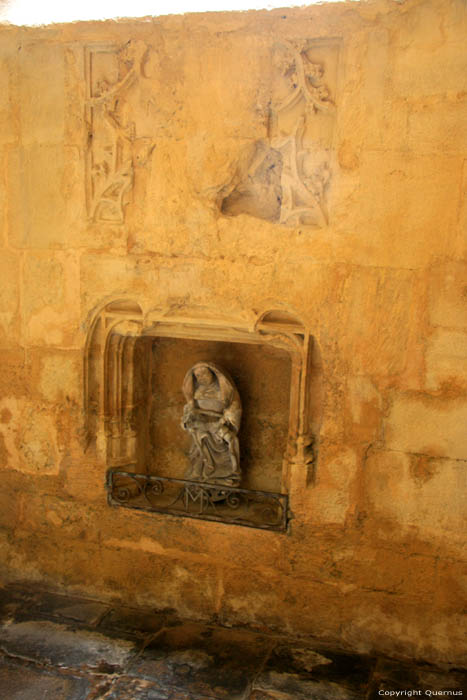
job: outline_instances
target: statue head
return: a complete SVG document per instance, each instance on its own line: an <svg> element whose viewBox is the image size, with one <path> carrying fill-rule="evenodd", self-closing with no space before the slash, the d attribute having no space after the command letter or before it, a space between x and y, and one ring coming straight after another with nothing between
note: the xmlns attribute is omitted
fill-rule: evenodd
<svg viewBox="0 0 467 700"><path fill-rule="evenodd" d="M200 364L193 369L193 373L195 377L198 384L203 386L207 386L211 385L214 381L214 376L211 370L205 365Z"/></svg>

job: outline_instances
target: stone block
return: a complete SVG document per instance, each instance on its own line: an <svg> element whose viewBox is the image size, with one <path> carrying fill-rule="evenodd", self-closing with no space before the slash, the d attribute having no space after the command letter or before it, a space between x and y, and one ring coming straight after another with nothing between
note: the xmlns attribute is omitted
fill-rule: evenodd
<svg viewBox="0 0 467 700"><path fill-rule="evenodd" d="M61 144L51 144L45 143L32 143L10 151L8 166L8 235L10 243L19 248L61 248L81 243L78 233L85 217L84 206L84 176L83 165L77 148Z"/></svg>
<svg viewBox="0 0 467 700"><path fill-rule="evenodd" d="M343 524L348 516L351 509L354 505L355 496L354 490L359 460L357 452L352 448L340 445L321 445L316 468L316 482L313 488L303 499L303 510L300 514L301 517L312 522Z"/></svg>
<svg viewBox="0 0 467 700"><path fill-rule="evenodd" d="M378 266L411 269L423 267L450 253L452 232L456 224L457 211L460 200L459 186L462 170L462 157L443 152L435 158L430 154L417 154L403 149L399 151L389 150L366 151L362 154L359 197L348 216L347 230L351 228L362 232L367 250L360 249L363 241L359 236L359 256L366 252L366 263Z"/></svg>
<svg viewBox="0 0 467 700"><path fill-rule="evenodd" d="M333 552L333 565L329 573L337 579L351 582L356 591L366 593L377 593L402 596L407 595L415 595L421 599L432 596L435 585L436 560L434 556L415 556L416 546L403 547L396 541L390 542L383 536L361 544L357 547L349 547ZM365 532L371 536L374 531L369 528ZM361 561L368 563L366 567L362 568ZM371 528L375 521L371 520ZM385 498L383 492L380 497ZM376 495L372 494L373 501Z"/></svg>
<svg viewBox="0 0 467 700"><path fill-rule="evenodd" d="M462 545L465 514L465 491L467 484L466 462L425 457L420 455L409 455L398 452L380 451L374 450L369 455L365 470L365 498L369 513L391 525L398 533L414 531L421 540L450 542L452 547Z"/></svg>
<svg viewBox="0 0 467 700"><path fill-rule="evenodd" d="M15 527L19 517L21 495L17 492L11 492L10 488L8 490L4 489L0 495L0 526L6 530ZM0 469L5 469L8 464L8 454L4 445L3 435L2 437L0 433Z"/></svg>
<svg viewBox="0 0 467 700"><path fill-rule="evenodd" d="M18 137L18 123L15 117L14 91L17 80L15 61L15 51L12 46L5 45L0 48L0 143L10 143L15 141Z"/></svg>
<svg viewBox="0 0 467 700"><path fill-rule="evenodd" d="M25 354L24 348L17 347L13 349L1 349L0 354L0 395L5 397L10 396L23 396L29 392L29 369L26 365ZM1 417L2 422L8 422L10 416L8 412Z"/></svg>
<svg viewBox="0 0 467 700"><path fill-rule="evenodd" d="M41 356L39 360L39 389L42 396L45 400L52 402L63 402L72 400L78 403L81 403L82 387L82 374L81 370L82 362L80 354L72 351L46 351Z"/></svg>
<svg viewBox="0 0 467 700"><path fill-rule="evenodd" d="M467 87L467 58L461 48L465 37L465 18L459 10L454 21L456 3L444 3L440 5L429 3L412 8L404 15L404 22L401 22L395 44L395 59L393 64L392 81L394 90L399 94L410 97L422 95L442 94L448 91L459 92L465 91Z"/></svg>
<svg viewBox="0 0 467 700"><path fill-rule="evenodd" d="M432 325L455 328L467 328L467 263L460 262L451 262L436 266L430 271L429 284L429 320Z"/></svg>
<svg viewBox="0 0 467 700"><path fill-rule="evenodd" d="M110 538L103 550L95 583L104 580L106 588L115 593L125 592L126 600L145 607L156 605L159 610L176 609L180 615L190 618L206 619L212 615L212 610L216 607L219 593L219 572L211 560L201 562L195 557L186 555L184 560L174 556L170 551L164 554L157 542L148 538L138 538L135 533L134 539L127 538L123 539ZM163 515L160 524L163 529ZM103 502L102 507L108 508Z"/></svg>
<svg viewBox="0 0 467 700"><path fill-rule="evenodd" d="M7 245L6 217L7 207L6 188L2 186L0 189L0 248L6 247ZM0 147L0 158L4 161L4 155ZM0 173L3 173L4 169L0 169Z"/></svg>
<svg viewBox="0 0 467 700"><path fill-rule="evenodd" d="M378 375L384 376L402 373L407 365L407 348L410 336L410 325L413 319L415 296L415 282L413 273L403 270L364 268L354 267L351 271L344 289L343 296L344 307L340 324L339 343L343 347L353 374Z"/></svg>
<svg viewBox="0 0 467 700"><path fill-rule="evenodd" d="M0 278L2 282L0 286L0 347L7 348L16 345L19 340L18 329L19 331L20 277L20 261L17 253L9 250L1 250L0 257Z"/></svg>
<svg viewBox="0 0 467 700"><path fill-rule="evenodd" d="M314 572L313 577L307 575L302 577L284 576L275 576L270 571L265 572L258 568L248 570L247 578L242 568L223 569L223 592L219 616L222 623L252 625L260 629L281 631L299 629L303 634L314 635L323 638L338 638L342 615L342 609L344 598L338 586L325 582Z"/></svg>
<svg viewBox="0 0 467 700"><path fill-rule="evenodd" d="M459 559L443 560L438 560L435 574L433 580L435 589L434 602L435 605L445 610L447 615L456 616L463 606L467 593L467 562L464 556L464 552L460 548L459 553Z"/></svg>
<svg viewBox="0 0 467 700"><path fill-rule="evenodd" d="M11 397L5 397L0 402L0 413L8 419L0 423L0 436L2 440L3 452L2 468L13 469L27 473L40 475L47 474L57 474L59 470L60 460L58 444L57 427L55 416L48 411L45 406L39 404L34 400Z"/></svg>
<svg viewBox="0 0 467 700"><path fill-rule="evenodd" d="M347 420L347 431L352 440L356 439L360 442L372 442L379 437L381 427L383 399L380 393L373 382L368 377L362 376L350 376L347 381L347 389L346 393L347 405L345 413Z"/></svg>
<svg viewBox="0 0 467 700"><path fill-rule="evenodd" d="M467 238L466 234L467 228L467 159L465 159L463 165L463 169L460 187L460 199L456 230L456 234L454 248L454 253L455 257L461 260L467 260Z"/></svg>
<svg viewBox="0 0 467 700"><path fill-rule="evenodd" d="M467 154L467 135L464 127L467 120L467 101L462 93L458 93L459 97L449 98L445 96L422 100L415 103L408 112L407 123L407 137L406 142L409 149L419 153L447 152L463 154Z"/></svg>
<svg viewBox="0 0 467 700"><path fill-rule="evenodd" d="M384 432L386 445L391 449L409 453L422 454L434 457L444 457L456 459L467 459L467 434L465 430L465 426L467 419L467 400L462 398L436 397L415 393L416 394L396 395L384 424Z"/></svg>
<svg viewBox="0 0 467 700"><path fill-rule="evenodd" d="M65 106L65 69L64 46L59 43L55 44L43 41L39 41L32 43L24 43L19 54L19 87L21 131L22 141L24 145L32 143L38 144L55 143L61 143L64 136Z"/></svg>
<svg viewBox="0 0 467 700"><path fill-rule="evenodd" d="M439 392L445 385L462 391L467 389L467 333L457 330L437 328L428 339L425 359L426 363L426 389Z"/></svg>
<svg viewBox="0 0 467 700"><path fill-rule="evenodd" d="M23 287L23 317L25 339L30 345L43 346L59 346L72 347L81 346L83 339L80 333L79 324L79 270L78 259L73 253L57 252L52 254L41 251L34 251L27 254L24 266Z"/></svg>
<svg viewBox="0 0 467 700"><path fill-rule="evenodd" d="M86 314L96 305L101 305L103 300L110 297L117 298L131 298L140 303L142 298L149 297L151 292L155 296L159 288L158 283L158 272L151 258L131 255L114 255L95 253L82 254L81 261L81 284L83 291L81 301ZM158 298L154 297L154 306L158 304ZM158 294L164 294L166 290L160 290Z"/></svg>

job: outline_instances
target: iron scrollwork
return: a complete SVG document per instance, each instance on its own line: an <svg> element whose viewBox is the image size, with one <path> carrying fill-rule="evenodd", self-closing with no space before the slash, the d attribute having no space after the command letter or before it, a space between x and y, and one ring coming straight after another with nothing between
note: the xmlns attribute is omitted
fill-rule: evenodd
<svg viewBox="0 0 467 700"><path fill-rule="evenodd" d="M107 473L107 488L109 504L140 510L222 522L275 531L286 531L288 516L288 497L284 494L257 491L216 484L202 483L185 479L176 479L146 474L139 474L110 468Z"/></svg>

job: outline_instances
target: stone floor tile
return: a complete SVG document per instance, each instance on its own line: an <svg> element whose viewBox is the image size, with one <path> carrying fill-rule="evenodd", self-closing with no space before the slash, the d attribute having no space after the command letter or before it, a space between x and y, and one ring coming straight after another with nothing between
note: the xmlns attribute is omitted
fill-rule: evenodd
<svg viewBox="0 0 467 700"><path fill-rule="evenodd" d="M423 687L436 690L462 690L464 695L467 696L467 671L459 671L454 669L446 672L439 670L429 666L419 666L417 670L419 684Z"/></svg>
<svg viewBox="0 0 467 700"><path fill-rule="evenodd" d="M4 587L0 588L0 620L13 619L23 611L26 614L37 600L37 590L29 587L20 587L17 585L9 585Z"/></svg>
<svg viewBox="0 0 467 700"><path fill-rule="evenodd" d="M0 647L9 656L19 657L49 665L64 668L91 668L107 672L115 672L123 670L131 658L137 652L137 647L131 642L121 639L111 639L93 630L78 630L47 620L33 620L15 623L4 623L0 628Z"/></svg>
<svg viewBox="0 0 467 700"><path fill-rule="evenodd" d="M100 620L109 609L106 605L93 601L77 599L68 600L62 596L56 596L54 601L55 605L50 607L46 605L42 599L41 603L40 612L45 615L49 609L51 615L59 619L71 620L93 626Z"/></svg>
<svg viewBox="0 0 467 700"><path fill-rule="evenodd" d="M428 697L425 691L461 691L467 696L467 673L458 670L444 671L427 664L403 663L388 659L379 659L374 672L369 695L369 700L380 700L383 695L384 691L418 691L411 697ZM441 696L433 695L434 699Z"/></svg>
<svg viewBox="0 0 467 700"><path fill-rule="evenodd" d="M190 693L184 691L176 690L171 692L169 696L168 700L217 700L212 696L204 696L194 695Z"/></svg>
<svg viewBox="0 0 467 700"><path fill-rule="evenodd" d="M316 681L304 678L294 674L286 673L269 672L255 682L253 692L251 696L251 700L361 700L366 696L332 681Z"/></svg>
<svg viewBox="0 0 467 700"><path fill-rule="evenodd" d="M73 621L89 625L94 625L110 610L110 606L100 602L74 596L69 596L29 587L19 588L16 584L0 590L0 616L4 618L9 616L18 621L40 618L50 619L54 618Z"/></svg>
<svg viewBox="0 0 467 700"><path fill-rule="evenodd" d="M274 649L263 670L255 680L253 687L259 699L262 694L267 698L283 697L323 700L351 700L364 697L374 663L372 659L353 655L323 652L319 652L304 645L296 644L292 645L280 644Z"/></svg>
<svg viewBox="0 0 467 700"><path fill-rule="evenodd" d="M192 623L188 623L166 629L146 647L140 657L131 664L129 673L148 679L158 679L164 686L196 696L205 696L230 700L243 699L252 682L265 660L271 644L262 636L237 630L218 628Z"/></svg>
<svg viewBox="0 0 467 700"><path fill-rule="evenodd" d="M7 700L86 700L89 690L89 682L83 678L77 678L56 673L51 670L32 668L9 661L0 658L0 698Z"/></svg>
<svg viewBox="0 0 467 700"><path fill-rule="evenodd" d="M157 683L141 679L123 677L112 680L102 681L96 684L93 690L85 700L169 700L169 690L163 688Z"/></svg>
<svg viewBox="0 0 467 700"><path fill-rule="evenodd" d="M98 629L106 631L115 631L119 633L133 634L144 637L155 634L164 627L171 624L175 624L174 616L169 614L144 611L127 607L112 608L105 616L99 624Z"/></svg>

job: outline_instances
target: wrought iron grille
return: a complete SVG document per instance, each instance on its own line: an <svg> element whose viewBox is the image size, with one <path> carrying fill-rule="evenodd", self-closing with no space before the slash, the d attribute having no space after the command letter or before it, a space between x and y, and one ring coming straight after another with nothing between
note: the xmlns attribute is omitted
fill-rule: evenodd
<svg viewBox="0 0 467 700"><path fill-rule="evenodd" d="M109 469L107 473L108 504L146 511L221 522L276 531L286 531L288 518L288 495L250 490L205 483L194 481L127 472L119 469Z"/></svg>

